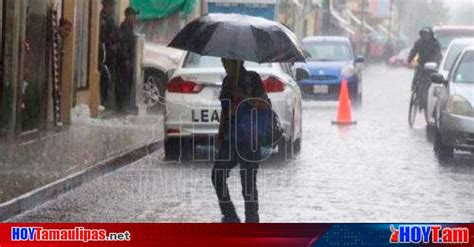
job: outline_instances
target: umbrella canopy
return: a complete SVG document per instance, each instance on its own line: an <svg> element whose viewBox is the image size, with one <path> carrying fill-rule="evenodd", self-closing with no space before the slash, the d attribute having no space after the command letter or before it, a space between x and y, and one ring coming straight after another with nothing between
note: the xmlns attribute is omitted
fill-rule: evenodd
<svg viewBox="0 0 474 247"><path fill-rule="evenodd" d="M168 46L185 50L207 56L214 56L247 61L252 61L260 63L283 62L305 62L307 54L298 38L286 27L276 22L257 17L235 14L208 14L193 21L181 30Z"/></svg>

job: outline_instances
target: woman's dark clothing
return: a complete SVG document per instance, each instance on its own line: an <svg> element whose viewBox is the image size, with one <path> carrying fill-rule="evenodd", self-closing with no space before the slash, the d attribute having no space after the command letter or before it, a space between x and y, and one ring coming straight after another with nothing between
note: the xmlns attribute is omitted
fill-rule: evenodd
<svg viewBox="0 0 474 247"><path fill-rule="evenodd" d="M135 36L133 31L133 27L127 22L123 22L120 26L118 33L119 43L118 58L117 62L118 66L118 73L119 77L118 80L118 84L116 87L117 103L117 107L119 111L128 110L129 107L131 107L131 102L130 102L132 90L133 80L133 69L135 57Z"/></svg>
<svg viewBox="0 0 474 247"><path fill-rule="evenodd" d="M219 205L224 218L232 222L238 222L239 220L229 194L229 190L227 184L227 179L231 170L240 164L240 172L242 188L242 193L245 203L245 208L246 222L251 222L255 223L259 222L258 207L258 194L257 190L256 179L261 153L260 147L255 148L251 148L249 144L244 141L237 141L235 135L236 119L232 114L235 110L242 100L235 97L229 82L230 78L227 76L224 80L220 97L222 109L221 114L221 119L222 123L225 128L220 129L218 136L222 140L222 144L219 148L217 157L212 172L212 180L219 201ZM243 67L239 76L238 87L246 93L254 98L259 98L269 102L268 98L264 90L260 76L257 73L246 71Z"/></svg>

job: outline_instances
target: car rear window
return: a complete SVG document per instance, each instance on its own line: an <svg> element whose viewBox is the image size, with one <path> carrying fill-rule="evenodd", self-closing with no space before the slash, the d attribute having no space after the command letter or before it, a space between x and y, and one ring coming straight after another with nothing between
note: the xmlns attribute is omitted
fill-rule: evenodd
<svg viewBox="0 0 474 247"><path fill-rule="evenodd" d="M353 58L351 49L350 45L345 42L318 41L306 42L305 41L304 45L306 49L310 54L310 60L321 61L347 61Z"/></svg>
<svg viewBox="0 0 474 247"><path fill-rule="evenodd" d="M440 42L443 49L447 49L447 48L451 42L453 40L457 38L465 38L474 37L474 30L450 30L448 31L439 31L435 33L435 36L439 42Z"/></svg>
<svg viewBox="0 0 474 247"><path fill-rule="evenodd" d="M198 54L190 52L186 55L186 57L183 66L183 67L188 68L211 68L222 67L222 65L221 58L217 57L209 56L202 56ZM247 68L266 67L270 67L270 64L260 64L253 62L246 61L245 63L245 67Z"/></svg>
<svg viewBox="0 0 474 247"><path fill-rule="evenodd" d="M456 59L462 51L462 50L468 46L468 44L453 44L449 50L449 53L445 55L447 56L446 59L443 69L447 71L449 71L452 67Z"/></svg>
<svg viewBox="0 0 474 247"><path fill-rule="evenodd" d="M465 53L458 67L454 76L454 80L452 80L456 83L474 83L474 51L470 51Z"/></svg>

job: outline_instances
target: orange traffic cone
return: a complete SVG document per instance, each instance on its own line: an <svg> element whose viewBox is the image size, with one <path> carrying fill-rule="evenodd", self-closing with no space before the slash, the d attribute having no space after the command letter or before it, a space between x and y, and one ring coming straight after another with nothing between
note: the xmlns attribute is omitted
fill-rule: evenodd
<svg viewBox="0 0 474 247"><path fill-rule="evenodd" d="M348 83L346 79L342 80L341 85L339 101L338 109L337 120L332 122L332 124L339 125L352 125L357 123L358 122L352 121L351 104L348 88Z"/></svg>

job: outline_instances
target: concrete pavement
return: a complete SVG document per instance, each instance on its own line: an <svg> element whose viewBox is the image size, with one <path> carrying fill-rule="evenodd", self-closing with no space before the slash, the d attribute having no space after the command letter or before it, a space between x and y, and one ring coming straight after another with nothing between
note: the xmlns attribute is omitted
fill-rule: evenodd
<svg viewBox="0 0 474 247"><path fill-rule="evenodd" d="M95 178L109 171L120 167L132 161L143 157L161 147L162 133L162 114L152 115L112 117L108 119L93 119L79 115L73 118L73 124L63 128L59 131L50 131L42 133L36 138L25 141L18 141L11 143L0 143L0 220L4 220L9 217L24 211Z"/></svg>
<svg viewBox="0 0 474 247"><path fill-rule="evenodd" d="M411 80L413 72L409 70L372 66L365 71L363 105L353 113L358 125L340 129L330 123L336 117L337 102L304 101L302 153L295 159L282 161L272 157L263 163L258 173L258 184L261 222L472 222L474 218L474 154L457 152L454 160L446 163L437 160L422 121L417 122L414 129L409 128L407 120ZM213 162L166 162L161 150L131 164L77 188L10 220L16 222L220 222L220 215L216 197L210 177ZM229 182L230 192L240 216L243 217L243 205L239 172L233 169Z"/></svg>

